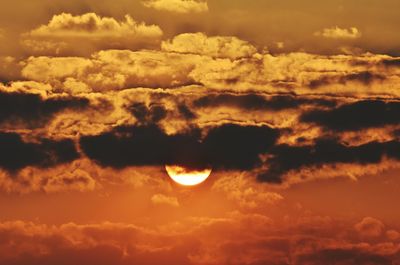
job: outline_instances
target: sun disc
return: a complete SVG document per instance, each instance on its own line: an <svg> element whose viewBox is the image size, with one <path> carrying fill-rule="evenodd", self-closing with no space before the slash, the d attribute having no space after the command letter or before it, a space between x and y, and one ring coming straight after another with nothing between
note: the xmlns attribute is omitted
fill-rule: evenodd
<svg viewBox="0 0 400 265"><path fill-rule="evenodd" d="M173 165L166 165L165 167L168 174L171 178L172 180L181 185L186 186L194 186L199 184L205 181L210 175L212 171L212 169L197 170L189 170L181 166Z"/></svg>

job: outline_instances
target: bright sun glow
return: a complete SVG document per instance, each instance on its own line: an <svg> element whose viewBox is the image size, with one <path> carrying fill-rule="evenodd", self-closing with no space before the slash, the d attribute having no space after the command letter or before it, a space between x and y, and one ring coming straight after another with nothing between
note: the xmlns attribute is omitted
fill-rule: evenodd
<svg viewBox="0 0 400 265"><path fill-rule="evenodd" d="M205 181L210 175L212 171L211 169L197 170L187 170L186 168L179 166L174 166L166 165L166 170L168 174L173 180L179 184L186 186L194 186L199 184Z"/></svg>

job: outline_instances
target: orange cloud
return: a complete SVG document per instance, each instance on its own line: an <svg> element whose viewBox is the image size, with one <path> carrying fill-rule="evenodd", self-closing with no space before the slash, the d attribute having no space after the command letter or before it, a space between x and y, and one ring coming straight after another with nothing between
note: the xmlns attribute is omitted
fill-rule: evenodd
<svg viewBox="0 0 400 265"><path fill-rule="evenodd" d="M366 217L359 223L358 223L354 226L357 232L359 232L361 236L374 237L378 237L382 235L385 226L384 225L380 220L375 219L371 217Z"/></svg>
<svg viewBox="0 0 400 265"><path fill-rule="evenodd" d="M158 205L165 205L175 207L179 207L179 203L178 199L174 197L170 197L162 194L156 194L152 196L151 200L153 204Z"/></svg>
<svg viewBox="0 0 400 265"><path fill-rule="evenodd" d="M154 228L129 224L107 222L103 223L83 225L72 223L68 223L56 226L17 221L0 223L0 234L2 241L0 245L0 262L4 264L25 264L35 262L39 264L51 264L62 261L68 265L88 261L106 265L141 264L160 264L166 260L178 265L257 264L329 264L333 259L341 264L369 264L373 261L377 264L395 264L400 261L400 245L393 241L387 241L383 238L375 238L374 240L360 239L353 235L348 223L330 218L315 216L287 217L278 223L263 215L257 214L243 214L234 212L221 218L201 217L184 218L179 221Z"/></svg>

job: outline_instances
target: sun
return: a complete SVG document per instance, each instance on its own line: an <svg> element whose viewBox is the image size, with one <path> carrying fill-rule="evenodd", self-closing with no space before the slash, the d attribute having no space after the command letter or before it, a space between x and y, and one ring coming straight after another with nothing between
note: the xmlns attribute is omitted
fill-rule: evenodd
<svg viewBox="0 0 400 265"><path fill-rule="evenodd" d="M166 165L165 167L168 174L171 178L173 180L177 183L184 186L194 186L204 182L210 175L212 171L212 169L197 170L190 170L184 167L175 165Z"/></svg>

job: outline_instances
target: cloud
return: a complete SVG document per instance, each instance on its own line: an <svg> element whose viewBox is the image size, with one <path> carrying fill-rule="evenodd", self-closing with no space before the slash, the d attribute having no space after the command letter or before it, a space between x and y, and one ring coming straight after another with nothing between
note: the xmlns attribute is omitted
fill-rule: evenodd
<svg viewBox="0 0 400 265"><path fill-rule="evenodd" d="M81 111L89 107L89 100L81 98L58 97L43 99L40 95L15 92L11 92L11 93L0 91L0 123L5 127L11 126L12 127L33 128L42 127L47 123L58 113L65 111Z"/></svg>
<svg viewBox="0 0 400 265"><path fill-rule="evenodd" d="M33 143L25 142L20 135L13 133L0 133L0 168L10 171L17 171L29 166L40 167L51 167L60 164L71 162L79 157L78 153L72 140L55 141L47 139L41 139L41 141L37 143Z"/></svg>
<svg viewBox="0 0 400 265"><path fill-rule="evenodd" d="M343 84L345 85L350 82L358 82L365 85L366 86L368 86L378 81L382 82L385 80L385 76L381 74L377 73L372 73L368 71L364 71L366 72L353 73L342 75L322 75L317 79L311 80L308 85L313 89L320 88L318 87L334 84Z"/></svg>
<svg viewBox="0 0 400 265"><path fill-rule="evenodd" d="M381 62L384 66L389 67L400 67L400 59L398 58L392 58L388 59L383 59Z"/></svg>
<svg viewBox="0 0 400 265"><path fill-rule="evenodd" d="M189 75L196 63L200 58L197 56L187 56L176 54L171 54L154 51L143 51L135 52L127 50L108 50L99 52L94 54L91 59L87 59L80 57L61 57L57 58L47 57L32 57L27 60L27 64L22 71L23 76L32 80L43 82L47 82L57 87L65 87L69 83L81 83L87 86L89 90L96 91L118 90L137 87L162 88L173 88L196 83ZM74 91L74 86L68 90Z"/></svg>
<svg viewBox="0 0 400 265"><path fill-rule="evenodd" d="M213 37L209 37L203 33L185 33L177 36L170 40L162 42L162 50L169 52L173 52L187 54L196 54L209 56L217 58L225 58L236 59L246 57L250 57L256 53L257 49L252 45L246 41L241 40L235 37L217 36Z"/></svg>
<svg viewBox="0 0 400 265"><path fill-rule="evenodd" d="M182 46L184 50L190 50L190 53L170 51L141 50L143 51L115 50L101 51L93 54L90 58L76 57L31 57L26 60L22 72L22 77L31 80L48 83L58 89L73 91L72 86L76 83L80 91L108 91L142 87L149 88L179 88L194 85L210 88L214 90L235 93L260 93L303 95L333 95L333 90L336 97L348 96L361 97L379 96L386 97L396 97L400 95L395 85L400 81L400 71L392 66L389 71L384 71L385 67L378 62L392 57L376 55L350 56L346 55L332 56L315 55L304 53L282 54L276 56L268 54L258 54L250 55L247 50L227 44L225 49L225 37L214 37L222 39L223 47L215 46L205 46L201 42L195 41L191 45ZM249 55L250 57L236 57Z"/></svg>
<svg viewBox="0 0 400 265"><path fill-rule="evenodd" d="M78 134L83 137L79 140L86 156L104 167L121 168L137 166L159 166L176 160L190 167L212 166L218 171L251 171L264 181L278 183L292 178L294 173L313 175L303 180L333 175L333 168L337 166L347 170L345 175L359 176L363 167L388 168L389 160L395 168L398 158L393 151L397 144L396 132L398 125L396 111L398 92L396 87L400 74L397 68L384 66L381 60L394 60L395 57L370 54L355 56L329 56L300 53L274 55L257 53L243 57L234 57L241 53L235 48L230 48L228 53L219 49L203 50L200 40L193 38L193 46L190 52L144 50L140 51L118 50L107 50L94 53L90 58L78 57L31 57L24 61L23 77L37 82L33 89L53 95L64 93L89 99L91 103L89 110L73 115L63 111L56 114L47 131L49 137L76 138ZM226 129L212 141L210 136L227 124L243 127L256 127L255 131L235 128ZM290 158L299 154L301 158L288 165L284 160L285 154ZM276 134L265 132L265 138L255 133L265 127L272 129ZM342 156L330 155L325 144L337 149ZM365 155L359 154L363 148L376 150L375 155L368 151ZM27 82L18 82L18 86L28 90ZM322 169L331 168L329 175L317 171ZM258 144L247 142L249 138L258 139ZM175 147L179 146L177 154L170 154ZM230 42L220 36L222 45ZM100 145L106 146L112 152L106 152ZM100 107L101 102L108 102L107 107ZM138 150L157 150L152 153ZM131 146L130 150L125 151L126 146ZM15 87L17 82L13 82L11 87ZM197 150L195 155L190 150Z"/></svg>
<svg viewBox="0 0 400 265"><path fill-rule="evenodd" d="M125 16L125 20L119 21L111 17L102 17L94 13L88 13L81 15L74 15L66 13L53 16L47 25L43 25L27 33L22 36L22 44L29 50L36 54L51 54L74 53L79 54L85 50L91 50L111 48L127 48L152 46L157 45L163 33L160 27L137 22L128 15Z"/></svg>
<svg viewBox="0 0 400 265"><path fill-rule="evenodd" d="M29 196L26 194L35 193L45 193L49 194L53 193L74 192L92 192L101 187L100 181L94 178L93 167L90 162L80 159L79 159L65 163L43 167L39 167L39 165L33 165L25 167L17 172L0 171L0 187L1 191L9 195L16 194L23 196Z"/></svg>
<svg viewBox="0 0 400 265"><path fill-rule="evenodd" d="M400 233L398 231L394 230L390 230L386 232L386 235L390 240L395 241L400 239Z"/></svg>
<svg viewBox="0 0 400 265"><path fill-rule="evenodd" d="M330 130L339 131L357 131L362 129L375 127L378 128L387 125L396 125L400 124L400 102L395 101L391 102L387 102L378 100L365 100L343 105L330 110L316 110L304 113L300 119L304 122L311 122Z"/></svg>
<svg viewBox="0 0 400 265"><path fill-rule="evenodd" d="M267 126L240 126L232 124L227 124L211 129L203 141L206 147L211 164L216 169L231 169L248 170L258 166L261 162L260 155L268 152L278 138L279 134L278 130L273 129Z"/></svg>
<svg viewBox="0 0 400 265"><path fill-rule="evenodd" d="M170 197L162 194L156 194L151 197L151 202L156 205L165 205L175 207L179 207L179 203L178 199L174 197Z"/></svg>
<svg viewBox="0 0 400 265"><path fill-rule="evenodd" d="M167 115L167 110L161 105L157 105L153 104L148 107L143 103L135 103L128 107L128 111L129 111L133 114L140 124L154 124L165 118Z"/></svg>
<svg viewBox="0 0 400 265"><path fill-rule="evenodd" d="M241 94L237 95L233 94L227 94L222 93L200 97L193 102L193 106L200 108L209 107L213 107L217 108L219 107L226 106L238 108L246 110L273 111L278 111L288 109L294 109L298 108L302 105L333 106L335 106L335 101L321 98L320 99L316 98L313 99L309 98L286 95L266 97L262 95L252 94Z"/></svg>
<svg viewBox="0 0 400 265"><path fill-rule="evenodd" d="M178 104L178 110L181 115L187 120L192 120L197 118L197 116L189 107L184 104Z"/></svg>
<svg viewBox="0 0 400 265"><path fill-rule="evenodd" d="M270 169L258 176L260 180L269 182L275 180L282 180L283 175L291 171L297 171L304 168L312 168L314 167L321 168L325 165L343 164L356 165L361 165L378 164L382 162L385 157L395 160L399 160L400 158L396 150L400 147L400 143L396 141L386 142L382 143L378 142L371 142L357 146L348 146L339 142L334 139L325 139L321 138L316 140L315 144L302 146L292 146L285 144L275 146L269 153L271 156L266 163Z"/></svg>
<svg viewBox="0 0 400 265"><path fill-rule="evenodd" d="M383 223L379 220L369 217L365 217L362 221L358 223L354 226L356 230L361 236L372 237L377 237L381 236L383 232L385 227Z"/></svg>
<svg viewBox="0 0 400 265"><path fill-rule="evenodd" d="M231 174L221 176L213 183L212 190L218 192L222 192L226 198L237 206L237 209L251 210L262 209L262 208L277 204L283 200L285 200L283 196L275 192L270 191L267 186L261 185L253 178L249 176L244 173Z"/></svg>
<svg viewBox="0 0 400 265"><path fill-rule="evenodd" d="M158 10L180 13L198 13L207 12L208 10L208 5L206 0L143 0L142 3L145 7L152 8Z"/></svg>
<svg viewBox="0 0 400 265"><path fill-rule="evenodd" d="M362 35L360 31L356 27L352 27L348 29L346 28L342 28L335 26L337 27L323 29L322 31L319 31L314 34L315 36L319 36L330 39L339 39L348 40L360 38Z"/></svg>
<svg viewBox="0 0 400 265"><path fill-rule="evenodd" d="M168 222L154 227L148 223L140 226L134 224L114 223L109 222L93 224L84 224L68 223L57 225L49 225L18 221L0 223L0 264L20 265L25 264L51 264L63 262L67 265L87 262L105 265L146 264L159 264L167 260L179 265L255 264L330 264L332 260L346 264L394 264L400 260L400 249L397 243L385 241L385 238L373 237L359 238L354 232L352 225L345 221L323 216L311 216L298 211L295 216L287 216L278 222L262 214L254 213L245 214L235 211L219 217L178 217L179 221Z"/></svg>
<svg viewBox="0 0 400 265"><path fill-rule="evenodd" d="M296 264L308 264L312 265L325 264L329 264L334 259L336 264L359 264L366 265L370 264L377 265L388 265L392 264L392 260L390 258L377 254L372 253L365 251L361 248L353 247L355 248L343 248L323 249L315 253L311 253L307 255L302 256L297 259Z"/></svg>
<svg viewBox="0 0 400 265"><path fill-rule="evenodd" d="M17 59L11 56L0 56L0 83L6 84L11 82L12 81L17 80L21 78L21 73L20 73L23 66L19 63Z"/></svg>
<svg viewBox="0 0 400 265"><path fill-rule="evenodd" d="M277 139L278 135L277 131L267 126L243 126L232 124L228 124L210 129L204 139L200 139L200 133L196 130L182 134L168 135L156 126L140 127L125 127L118 128L113 131L96 136L89 136L81 138L80 142L83 152L90 158L104 166L110 166L118 168L130 166L162 166L166 164L173 164L184 165L188 167L201 168L210 166L216 170L220 169L231 170L244 170L251 169L261 164L260 155L266 152L271 147Z"/></svg>

